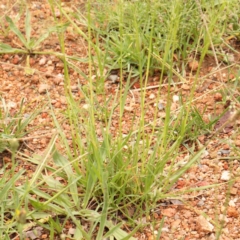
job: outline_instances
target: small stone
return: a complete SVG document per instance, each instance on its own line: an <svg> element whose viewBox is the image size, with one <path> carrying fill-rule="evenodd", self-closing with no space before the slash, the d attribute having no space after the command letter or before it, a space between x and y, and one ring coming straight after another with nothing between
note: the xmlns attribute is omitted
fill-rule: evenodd
<svg viewBox="0 0 240 240"><path fill-rule="evenodd" d="M17 106L17 103L13 102L14 101L10 101L7 103L7 107L10 109L13 108L14 110Z"/></svg>
<svg viewBox="0 0 240 240"><path fill-rule="evenodd" d="M232 217L236 218L240 215L239 214L236 208L234 207L230 207L232 206L228 207L227 213L228 217Z"/></svg>
<svg viewBox="0 0 240 240"><path fill-rule="evenodd" d="M56 10L55 13L56 18L60 18L61 14L59 10Z"/></svg>
<svg viewBox="0 0 240 240"><path fill-rule="evenodd" d="M209 233L213 232L214 228L214 226L202 216L200 216L196 218L196 223L198 230L208 233Z"/></svg>
<svg viewBox="0 0 240 240"><path fill-rule="evenodd" d="M48 117L48 113L44 112L41 114L42 119L43 118L44 119Z"/></svg>
<svg viewBox="0 0 240 240"><path fill-rule="evenodd" d="M186 84L183 84L181 88L184 90L189 90L190 88L190 86Z"/></svg>
<svg viewBox="0 0 240 240"><path fill-rule="evenodd" d="M53 105L57 108L60 108L61 107L61 103L62 102L58 101Z"/></svg>
<svg viewBox="0 0 240 240"><path fill-rule="evenodd" d="M71 85L71 91L74 92L78 92L79 88L77 85L73 85L72 87Z"/></svg>
<svg viewBox="0 0 240 240"><path fill-rule="evenodd" d="M238 191L238 189L236 188L232 188L230 191L230 192L232 195L236 195Z"/></svg>
<svg viewBox="0 0 240 240"><path fill-rule="evenodd" d="M158 108L160 111L165 109L165 107L163 103L161 102L158 103Z"/></svg>
<svg viewBox="0 0 240 240"><path fill-rule="evenodd" d="M8 60L10 57L10 55L8 54L4 54L3 56L4 60Z"/></svg>
<svg viewBox="0 0 240 240"><path fill-rule="evenodd" d="M166 116L166 112L158 112L157 116L160 118L165 118Z"/></svg>
<svg viewBox="0 0 240 240"><path fill-rule="evenodd" d="M235 145L238 147L240 147L240 140L235 140Z"/></svg>
<svg viewBox="0 0 240 240"><path fill-rule="evenodd" d="M175 103L179 101L179 96L178 95L174 95L173 98L173 102L175 102Z"/></svg>
<svg viewBox="0 0 240 240"><path fill-rule="evenodd" d="M237 199L231 199L229 202L229 206L234 207L236 206L235 201L236 203Z"/></svg>
<svg viewBox="0 0 240 240"><path fill-rule="evenodd" d="M168 208L161 211L161 212L163 216L172 217L176 214L176 209L172 208Z"/></svg>
<svg viewBox="0 0 240 240"><path fill-rule="evenodd" d="M131 106L124 106L124 110L128 112L132 112L133 111L133 107Z"/></svg>
<svg viewBox="0 0 240 240"><path fill-rule="evenodd" d="M199 200L197 204L197 205L201 207L202 206L205 204L205 201L201 200Z"/></svg>
<svg viewBox="0 0 240 240"><path fill-rule="evenodd" d="M39 88L38 90L40 94L45 93L46 93L47 89L48 91L49 89L50 88L48 84L41 84L40 83Z"/></svg>
<svg viewBox="0 0 240 240"><path fill-rule="evenodd" d="M35 84L37 84L39 81L39 77L37 75L33 75L31 78L31 82Z"/></svg>
<svg viewBox="0 0 240 240"><path fill-rule="evenodd" d="M233 63L235 62L235 59L234 54L232 54L228 53L226 57L228 62Z"/></svg>
<svg viewBox="0 0 240 240"><path fill-rule="evenodd" d="M107 79L110 81L112 82L110 83L118 83L119 82L119 78L118 75L114 75L116 74L112 75L109 75Z"/></svg>
<svg viewBox="0 0 240 240"><path fill-rule="evenodd" d="M226 181L230 180L231 176L229 171L223 171L221 176L221 180Z"/></svg>
<svg viewBox="0 0 240 240"><path fill-rule="evenodd" d="M17 64L19 63L20 58L17 54L12 60L12 63L16 65Z"/></svg>
<svg viewBox="0 0 240 240"><path fill-rule="evenodd" d="M155 99L155 95L152 93L151 95L150 93L149 99Z"/></svg>
<svg viewBox="0 0 240 240"><path fill-rule="evenodd" d="M189 68L193 71L197 71L197 70L199 66L199 62L195 60L192 61L188 63Z"/></svg>
<svg viewBox="0 0 240 240"><path fill-rule="evenodd" d="M184 218L189 219L192 215L191 211L185 210L183 214Z"/></svg>
<svg viewBox="0 0 240 240"><path fill-rule="evenodd" d="M215 101L219 102L222 101L222 94L220 93L216 93L214 96Z"/></svg>
<svg viewBox="0 0 240 240"><path fill-rule="evenodd" d="M169 232L169 228L167 227L162 227L161 231L164 232Z"/></svg>
<svg viewBox="0 0 240 240"><path fill-rule="evenodd" d="M90 108L90 104L84 104L83 106L83 110L84 109L86 110Z"/></svg>
<svg viewBox="0 0 240 240"><path fill-rule="evenodd" d="M68 232L68 234L73 235L75 234L76 230L76 228L70 228Z"/></svg>
<svg viewBox="0 0 240 240"><path fill-rule="evenodd" d="M174 229L178 228L181 222L181 221L182 220L178 219L176 220L171 223L173 229L174 227Z"/></svg>
<svg viewBox="0 0 240 240"><path fill-rule="evenodd" d="M46 64L46 59L47 61L46 57L42 57L39 61L39 65L42 66Z"/></svg>

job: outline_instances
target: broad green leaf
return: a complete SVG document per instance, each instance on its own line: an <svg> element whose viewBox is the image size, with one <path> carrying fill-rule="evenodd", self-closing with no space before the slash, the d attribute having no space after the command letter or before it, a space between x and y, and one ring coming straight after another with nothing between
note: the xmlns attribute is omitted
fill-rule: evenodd
<svg viewBox="0 0 240 240"><path fill-rule="evenodd" d="M0 43L0 49L11 50L13 49L10 45L2 43Z"/></svg>
<svg viewBox="0 0 240 240"><path fill-rule="evenodd" d="M28 47L26 40L23 35L20 31L16 26L10 17L6 16L6 20L9 24L9 26L11 30L12 31L16 34L19 39L27 49Z"/></svg>
<svg viewBox="0 0 240 240"><path fill-rule="evenodd" d="M26 38L28 46L29 46L30 42L31 30L31 15L28 9L27 8L25 22L25 26Z"/></svg>
<svg viewBox="0 0 240 240"><path fill-rule="evenodd" d="M11 53L26 53L26 51L21 49L13 48L9 45L8 44L0 43L0 54Z"/></svg>

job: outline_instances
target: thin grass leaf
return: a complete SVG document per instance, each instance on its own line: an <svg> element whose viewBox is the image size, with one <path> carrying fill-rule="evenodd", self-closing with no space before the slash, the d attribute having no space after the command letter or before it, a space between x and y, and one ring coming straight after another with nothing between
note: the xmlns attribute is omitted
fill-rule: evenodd
<svg viewBox="0 0 240 240"><path fill-rule="evenodd" d="M81 225L81 221L80 223L79 219L76 218L72 210L73 209L66 208L65 211L67 212L68 216L70 216L73 222L75 223L76 227L79 231L78 232L78 236L79 234L80 238L75 238L80 240L82 240L80 239L89 240L92 238L84 231L84 229ZM79 215L79 211L75 214L78 215ZM80 230L80 234L79 232Z"/></svg>
<svg viewBox="0 0 240 240"><path fill-rule="evenodd" d="M32 205L35 205L43 208L44 210L44 206L50 211L52 211L57 214L65 214L65 211L62 205L61 206L62 202L55 199L54 203L48 201L46 205L46 202L41 203L44 205L37 205L38 200L35 199L31 197L31 199L30 197L31 202L36 202ZM32 190L32 194L33 193L37 196L48 200L51 199L51 196L43 192L36 188ZM32 211L35 212L35 211L36 210ZM33 213L29 214L30 215Z"/></svg>
<svg viewBox="0 0 240 240"><path fill-rule="evenodd" d="M83 207L86 208L88 204L90 198L91 198L94 187L97 179L97 175L94 173L93 168L95 167L93 163L91 163L91 160L88 160L87 168L89 172L88 173L87 183L86 190L83 201Z"/></svg>
<svg viewBox="0 0 240 240"><path fill-rule="evenodd" d="M156 240L160 240L161 234L162 234L162 230L164 223L165 218L164 216L161 220L159 227L158 233L156 239Z"/></svg>
<svg viewBox="0 0 240 240"><path fill-rule="evenodd" d="M11 188L12 187L13 187L15 183L21 176L24 172L24 170L21 171L17 173L18 174L12 176L8 181L6 176L6 180L5 184L0 186L1 189L2 187L0 197L0 202L4 201L5 198Z"/></svg>
<svg viewBox="0 0 240 240"><path fill-rule="evenodd" d="M205 147L203 147L200 151L195 154L188 162L177 171L170 176L169 180L169 184L166 189L167 190L169 190L172 186L183 174L184 173L191 167L191 165L195 163L201 156L205 150Z"/></svg>
<svg viewBox="0 0 240 240"><path fill-rule="evenodd" d="M49 37L49 36L51 32L52 31L48 31L42 35L33 43L32 44L32 49L36 49L40 44L42 42Z"/></svg>
<svg viewBox="0 0 240 240"><path fill-rule="evenodd" d="M49 157L51 153L53 148L54 148L54 145L57 139L57 136L55 136L51 141L46 150L45 155L42 160L40 164L39 164L37 169L32 179L31 178L30 187L33 186L36 181L39 177L42 171L47 164L48 157Z"/></svg>
<svg viewBox="0 0 240 240"><path fill-rule="evenodd" d="M53 151L53 159L56 165L61 166L66 173L68 177L68 181L70 185L70 191L75 204L76 206L79 202L78 195L78 191L77 184L73 184L74 182L77 183L75 180L76 180L76 176L77 175L73 174L73 170L69 164L68 165L69 161L55 149ZM81 177L80 175L79 180Z"/></svg>
<svg viewBox="0 0 240 240"><path fill-rule="evenodd" d="M26 50L19 49L15 48L13 48L9 45L8 44L0 43L0 54L11 53L16 53L14 54L21 53L26 53Z"/></svg>
<svg viewBox="0 0 240 240"><path fill-rule="evenodd" d="M69 188L71 188L71 185L75 185L76 182L77 184L77 182L81 177L82 176L75 178L73 182L69 183L66 187L61 190L56 194L45 202L44 204L47 205L49 203L54 201L55 202L60 205L63 205L63 203L64 202L60 201L59 200L57 197L61 195L63 193ZM70 202L67 202L67 205L71 205Z"/></svg>
<svg viewBox="0 0 240 240"><path fill-rule="evenodd" d="M31 32L31 15L28 9L27 9L26 13L25 24L25 28L26 38L28 46L29 46L30 42Z"/></svg>
<svg viewBox="0 0 240 240"><path fill-rule="evenodd" d="M62 27L52 27L48 29L47 32L46 32L42 35L33 43L32 44L32 48L35 49L46 39L48 38L51 33L65 30L65 28L64 27L60 28Z"/></svg>
<svg viewBox="0 0 240 240"><path fill-rule="evenodd" d="M108 175L106 171L103 175L102 180L103 180L102 185L102 190L104 195L103 208L101 215L100 222L100 226L98 231L97 238L95 239L99 240L103 239L103 235L105 227L105 226L107 219L107 212L109 204L108 186L107 181L108 183Z"/></svg>
<svg viewBox="0 0 240 240"><path fill-rule="evenodd" d="M126 232L121 229L120 228L120 227L116 229L115 230L112 234L117 240L121 240L125 239L128 240L126 239L131 240L137 240L136 238L132 237L129 236L129 233ZM113 223L110 221L106 221L106 225L109 229L113 229L114 227Z"/></svg>
<svg viewBox="0 0 240 240"><path fill-rule="evenodd" d="M14 32L17 36L19 39L28 50L28 45L26 40L24 36L16 26L10 17L6 16L6 20L9 24L10 30Z"/></svg>

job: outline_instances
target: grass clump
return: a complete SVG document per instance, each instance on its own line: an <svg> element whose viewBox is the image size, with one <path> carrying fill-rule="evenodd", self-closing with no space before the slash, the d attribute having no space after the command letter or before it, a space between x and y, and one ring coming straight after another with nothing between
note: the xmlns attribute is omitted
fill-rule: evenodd
<svg viewBox="0 0 240 240"><path fill-rule="evenodd" d="M27 128L30 122L34 119L37 114L37 111L31 114L23 114L24 102L22 99L20 106L20 110L13 115L10 111L10 110L12 106L10 105L15 103L10 102L6 103L3 97L1 102L0 117L0 153L1 153L7 150L13 154L13 156L14 156L18 149L20 145L20 143L19 139L23 138L27 133L28 133Z"/></svg>
<svg viewBox="0 0 240 240"><path fill-rule="evenodd" d="M165 72L169 69L163 64L159 64L159 61L152 56L154 55L159 56L172 67L177 68L182 67L179 62L174 61L177 59L186 64L190 56L194 56L196 53L200 55L204 49L210 54L209 50L210 45L209 36L214 46L224 43L227 35L238 36L237 30L236 15L240 10L235 8L238 4L238 1L226 1L222 2L210 1L206 1L199 3L199 1L191 1L173 0L169 2L161 1L117 1L113 3L104 1L98 1L98 3L91 3L93 20L91 20L92 28L95 33L96 37L101 43L105 51L104 52L106 65L111 69L122 68L126 71L132 70L136 75L140 75L140 71L146 70L148 59L148 52L151 56L150 65L150 72L159 71ZM204 27L203 18L207 21L207 28ZM231 11L234 7L236 11Z"/></svg>

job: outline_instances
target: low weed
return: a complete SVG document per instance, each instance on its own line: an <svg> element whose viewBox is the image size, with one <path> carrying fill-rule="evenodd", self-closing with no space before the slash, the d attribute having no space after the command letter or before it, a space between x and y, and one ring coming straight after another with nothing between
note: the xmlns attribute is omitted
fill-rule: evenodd
<svg viewBox="0 0 240 240"><path fill-rule="evenodd" d="M24 102L24 100L21 101L20 108L13 116L10 111L11 107L11 102L7 103L5 101L2 97L2 101L0 113L0 127L1 131L0 132L0 153L1 153L6 150L10 151L13 155L14 156L20 145L20 139L22 138L28 133L27 128L30 122L34 119L38 112L37 110L36 112L29 114L23 114Z"/></svg>

